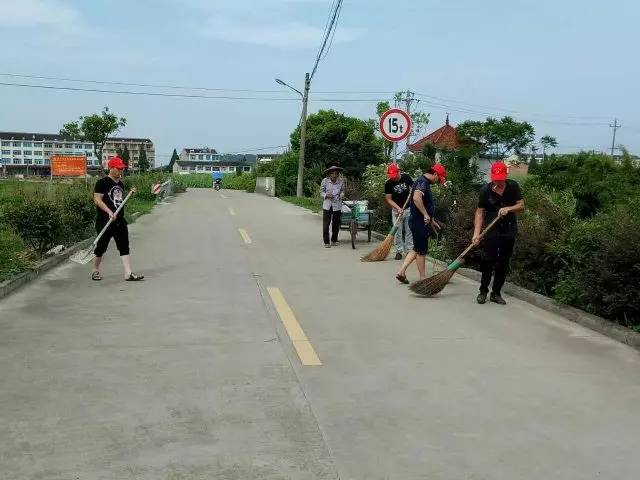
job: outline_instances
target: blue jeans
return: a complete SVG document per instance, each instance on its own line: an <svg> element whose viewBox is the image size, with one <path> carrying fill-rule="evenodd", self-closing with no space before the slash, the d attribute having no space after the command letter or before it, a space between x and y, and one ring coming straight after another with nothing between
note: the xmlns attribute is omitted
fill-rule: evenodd
<svg viewBox="0 0 640 480"><path fill-rule="evenodd" d="M396 253L407 253L412 250L414 245L413 241L413 237L410 227L409 229L410 214L409 210L406 210L402 219L398 226L398 229L395 234L394 245ZM392 223L395 225L398 215L395 211L392 210ZM403 233L404 235L404 242L403 239Z"/></svg>

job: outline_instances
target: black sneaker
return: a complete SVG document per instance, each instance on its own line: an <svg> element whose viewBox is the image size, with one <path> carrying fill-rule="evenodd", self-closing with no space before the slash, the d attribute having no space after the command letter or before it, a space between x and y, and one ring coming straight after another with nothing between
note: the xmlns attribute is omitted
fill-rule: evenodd
<svg viewBox="0 0 640 480"><path fill-rule="evenodd" d="M487 293L485 292L481 292L477 297L477 303L480 304L485 304L486 302L487 297Z"/></svg>
<svg viewBox="0 0 640 480"><path fill-rule="evenodd" d="M498 294L492 293L490 297L490 301L500 305L506 305L506 301L502 298L500 294Z"/></svg>
<svg viewBox="0 0 640 480"><path fill-rule="evenodd" d="M402 254L398 252L395 256L395 260L402 260L403 258Z"/></svg>

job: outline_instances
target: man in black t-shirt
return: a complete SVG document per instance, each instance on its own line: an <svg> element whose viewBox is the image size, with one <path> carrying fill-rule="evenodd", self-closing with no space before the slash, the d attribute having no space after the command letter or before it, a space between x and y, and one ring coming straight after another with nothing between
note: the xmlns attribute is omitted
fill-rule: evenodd
<svg viewBox="0 0 640 480"><path fill-rule="evenodd" d="M486 235L482 241L482 254L481 267L482 275L480 291L476 301L480 304L484 304L489 290L489 285L493 276L492 292L490 297L491 301L502 305L506 304L501 295L501 290L505 282L509 267L509 261L512 254L517 233L517 220L516 213L524 212L524 202L519 184L513 180L507 179L507 166L502 162L496 162L491 167L491 182L483 187L480 193L478 205L475 215L473 242L476 246L481 243L480 235L482 228L492 222L497 216L502 217Z"/></svg>
<svg viewBox="0 0 640 480"><path fill-rule="evenodd" d="M103 254L106 252L109 242L113 238L120 253L124 269L125 281L141 281L145 276L132 272L127 223L124 216L124 206L115 216L115 213L125 200L124 185L121 180L122 173L126 166L120 157L113 157L108 161L109 174L96 182L94 193L94 202L96 206L96 232L101 232L110 219L114 219L98 242L95 249L94 269L91 276L92 280L97 281L102 280L100 269ZM136 189L132 188L131 192L135 193Z"/></svg>
<svg viewBox="0 0 640 480"><path fill-rule="evenodd" d="M401 172L397 164L390 164L387 169L387 173L388 179L385 183L385 200L391 209L392 217L392 224L395 224L398 216L402 211L413 187L413 181L410 175ZM411 231L409 227L409 210L407 209L404 214L402 219L395 234L394 243L396 254L395 259L399 260L403 258L403 253L413 251L413 240Z"/></svg>

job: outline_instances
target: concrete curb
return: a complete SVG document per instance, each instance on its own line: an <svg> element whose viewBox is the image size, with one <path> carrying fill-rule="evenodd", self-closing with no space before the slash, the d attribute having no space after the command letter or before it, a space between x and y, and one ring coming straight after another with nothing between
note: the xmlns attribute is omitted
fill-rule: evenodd
<svg viewBox="0 0 640 480"><path fill-rule="evenodd" d="M61 263L66 260L77 251L87 247L92 243L92 239L87 239L73 245L59 254L41 261L37 263L33 269L27 272L22 273L11 279L0 282L0 300L26 284L34 280L46 272L57 266Z"/></svg>
<svg viewBox="0 0 640 480"><path fill-rule="evenodd" d="M93 237L81 241L73 245L59 254L39 261L30 271L24 272L14 277L0 283L0 299L5 297L62 263L79 250L87 247L93 242ZM142 212L136 212L131 215L131 223L135 223L139 217L143 215Z"/></svg>
<svg viewBox="0 0 640 480"><path fill-rule="evenodd" d="M640 351L640 333L597 316L573 307L562 304L550 298L526 289L512 283L507 282L503 288L504 292L509 295L583 326ZM463 276L479 283L481 278L481 273L473 269L461 268L457 272ZM372 230L372 238L382 241L387 236ZM429 259L443 267L448 266L445 262L429 257Z"/></svg>
<svg viewBox="0 0 640 480"><path fill-rule="evenodd" d="M544 310L561 316L573 322L602 334L617 341L625 344L637 350L640 350L640 333L605 319L570 306L562 304L553 299L524 288L510 282L506 282L502 290L507 294ZM481 273L475 270L466 268L460 268L457 273L463 276L479 283L481 278ZM446 268L446 263L436 259L429 257L432 261Z"/></svg>

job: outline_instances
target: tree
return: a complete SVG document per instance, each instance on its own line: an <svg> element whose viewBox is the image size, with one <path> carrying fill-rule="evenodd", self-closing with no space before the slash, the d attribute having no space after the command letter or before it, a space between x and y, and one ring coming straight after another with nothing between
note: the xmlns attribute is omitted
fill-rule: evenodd
<svg viewBox="0 0 640 480"><path fill-rule="evenodd" d="M60 135L73 139L77 139L85 141L89 141L93 143L94 153L97 159L101 161L104 145L110 136L126 125L126 118L122 117L119 118L114 114L110 112L106 106L100 114L94 114L87 116L81 116L78 121L66 123L60 131Z"/></svg>
<svg viewBox="0 0 640 480"><path fill-rule="evenodd" d="M179 156L176 149L174 149L169 163L168 165L168 169L169 171L173 171L173 168L175 164L175 162L179 160Z"/></svg>
<svg viewBox="0 0 640 480"><path fill-rule="evenodd" d="M381 139L377 138L375 133L377 129L375 120L364 120L354 117L349 117L332 110L321 110L307 118L305 168L315 169L324 168L332 164L337 164L345 169L345 174L350 177L360 178L366 166L370 164L376 164L384 162L384 145ZM290 139L293 151L298 153L300 146L300 125L291 134Z"/></svg>
<svg viewBox="0 0 640 480"><path fill-rule="evenodd" d="M149 170L150 166L144 146L144 144L140 144L138 163L138 168L140 172L145 172Z"/></svg>
<svg viewBox="0 0 640 480"><path fill-rule="evenodd" d="M130 157L130 151L129 151L127 146L125 144L124 150L120 149L121 148L116 149L116 151L117 155L121 158L127 167L128 168L129 167Z"/></svg>
<svg viewBox="0 0 640 480"><path fill-rule="evenodd" d="M558 143L556 138L550 135L543 135L545 136L541 137L540 142L543 148L543 158L546 159L546 152L547 148L554 148L558 146Z"/></svg>
<svg viewBox="0 0 640 480"><path fill-rule="evenodd" d="M491 155L498 159L503 159L508 153L519 153L525 150L527 146L533 142L535 137L535 131L532 125L527 122L517 122L512 117L506 116L499 120L489 117L484 122L480 121L465 121L456 128L460 137L470 139L478 143L480 151Z"/></svg>
<svg viewBox="0 0 640 480"><path fill-rule="evenodd" d="M424 128L428 125L430 118L430 114L422 112L417 111L413 112L409 112L412 122L412 132L417 135ZM402 104L406 95L412 94L412 92L406 91L401 91L394 94L394 100L397 106L398 105Z"/></svg>

